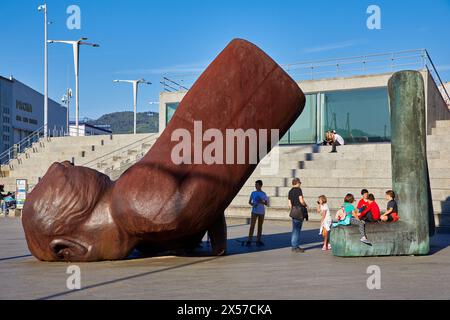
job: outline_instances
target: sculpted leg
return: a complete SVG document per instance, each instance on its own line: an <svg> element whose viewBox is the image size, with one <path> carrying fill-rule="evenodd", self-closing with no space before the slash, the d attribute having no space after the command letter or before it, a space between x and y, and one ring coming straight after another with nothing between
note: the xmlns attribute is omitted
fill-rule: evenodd
<svg viewBox="0 0 450 320"><path fill-rule="evenodd" d="M218 255L218 256L226 254L227 240L227 229L225 217L224 213L222 213L213 225L208 229L208 233L211 243L212 251L213 255Z"/></svg>

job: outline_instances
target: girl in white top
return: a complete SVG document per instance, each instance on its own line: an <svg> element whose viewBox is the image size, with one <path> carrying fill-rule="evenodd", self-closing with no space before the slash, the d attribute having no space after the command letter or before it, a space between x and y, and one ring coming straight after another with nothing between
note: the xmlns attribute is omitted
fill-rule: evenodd
<svg viewBox="0 0 450 320"><path fill-rule="evenodd" d="M326 251L331 249L331 245L329 243L329 232L331 228L332 220L331 214L327 203L327 199L326 196L322 195L318 198L317 205L318 203L317 211L321 216L321 225L320 229L319 234L323 236L324 240L324 242L322 250Z"/></svg>

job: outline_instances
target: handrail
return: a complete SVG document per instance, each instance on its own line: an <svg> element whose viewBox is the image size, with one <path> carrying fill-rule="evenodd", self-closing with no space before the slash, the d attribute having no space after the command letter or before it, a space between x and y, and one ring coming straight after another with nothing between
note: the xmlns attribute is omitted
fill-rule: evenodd
<svg viewBox="0 0 450 320"><path fill-rule="evenodd" d="M125 151L127 152L137 145L149 139L155 140L159 137L158 133L154 133L149 136L145 137L125 146L119 148L101 156L82 164L81 166L89 167L89 166L93 164L97 164L101 162L103 162L112 158L118 153Z"/></svg>
<svg viewBox="0 0 450 320"><path fill-rule="evenodd" d="M8 165L11 161L12 160L16 158L18 154L24 151L32 145L33 143L39 141L39 140L44 133L44 126L41 127L29 135L18 142L13 144L13 146L12 146L0 154L0 165ZM37 140L35 141L34 140L37 136ZM26 146L23 148L22 150L22 146Z"/></svg>
<svg viewBox="0 0 450 320"><path fill-rule="evenodd" d="M337 58L313 60L280 65L297 81L325 79L326 74L335 75L339 77L347 76L366 75L370 73L370 70L380 72L384 69L388 72L392 72L407 67L416 70L428 70L437 86L442 88L442 95L450 109L450 95L445 86L430 56L429 52L425 49L413 49L394 52L377 53L364 55ZM189 72L180 74L171 74L170 77L177 81L181 81L188 86L186 83L193 83L200 73L195 72ZM164 91L172 92L177 90L173 87L168 85L162 81ZM360 69L354 65L361 65ZM168 79L165 75L162 79ZM432 76L434 72L436 77Z"/></svg>
<svg viewBox="0 0 450 320"><path fill-rule="evenodd" d="M447 97L447 104L449 104L450 102L450 97L442 80L428 52L425 48L424 51L426 55L429 62L430 62L433 69L436 75L437 76L442 88L445 93Z"/></svg>

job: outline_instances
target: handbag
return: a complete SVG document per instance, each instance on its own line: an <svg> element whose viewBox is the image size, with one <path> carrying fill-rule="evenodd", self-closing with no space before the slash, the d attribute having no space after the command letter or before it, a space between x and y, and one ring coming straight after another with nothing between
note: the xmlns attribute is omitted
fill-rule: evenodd
<svg viewBox="0 0 450 320"><path fill-rule="evenodd" d="M304 210L306 210L307 211L305 207L299 206L293 206L290 211L290 216L291 218L303 221L305 218Z"/></svg>

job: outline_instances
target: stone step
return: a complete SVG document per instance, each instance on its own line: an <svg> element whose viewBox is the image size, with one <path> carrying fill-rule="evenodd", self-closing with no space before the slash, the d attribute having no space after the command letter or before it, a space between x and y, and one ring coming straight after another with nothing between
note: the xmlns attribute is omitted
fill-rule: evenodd
<svg viewBox="0 0 450 320"><path fill-rule="evenodd" d="M392 185L392 181L391 178L338 178L328 177L324 178L308 177L302 177L301 179L303 187L311 186L318 187L323 187L325 188L330 186L344 188L350 186L359 190L363 188L381 188L390 189ZM269 187L291 187L291 178L278 178L278 180L261 176L255 176L257 177L252 177L246 182L245 186L249 187L254 188L254 182L260 178L263 180L264 188ZM276 183L282 181L282 184Z"/></svg>
<svg viewBox="0 0 450 320"><path fill-rule="evenodd" d="M290 221L289 212L287 208L266 207L265 219L270 220L281 220ZM226 217L233 218L249 218L251 214L250 206L229 206L225 212ZM442 213L435 213L435 223L436 227L450 227L450 213L440 214ZM310 221L320 221L321 217L313 210L309 210L308 214ZM331 208L332 216L337 210L337 208Z"/></svg>
<svg viewBox="0 0 450 320"><path fill-rule="evenodd" d="M436 135L440 136L441 135L448 136L450 133L450 126L448 127L440 127L432 128L432 135Z"/></svg>
<svg viewBox="0 0 450 320"><path fill-rule="evenodd" d="M438 128L449 128L450 126L450 120L437 120L436 123L435 127Z"/></svg>
<svg viewBox="0 0 450 320"><path fill-rule="evenodd" d="M360 197L361 188L356 188L352 186L344 187L317 187L308 185L308 186L302 188L305 195L317 195L315 196L325 195L328 197L344 197L348 193L352 193L356 199ZM287 197L289 191L292 187L263 187L263 191L270 197ZM448 189L432 189L432 199L442 201L446 200L450 195L450 188ZM385 192L390 188L377 188L370 188L369 192L374 194L374 195L377 200L385 198ZM255 190L254 187L244 186L241 190L238 195L241 196L249 197L251 193Z"/></svg>

